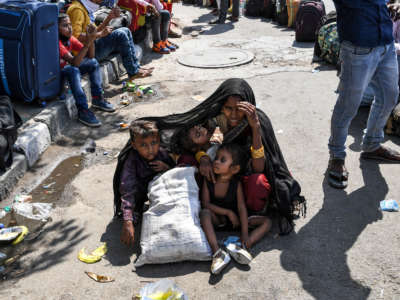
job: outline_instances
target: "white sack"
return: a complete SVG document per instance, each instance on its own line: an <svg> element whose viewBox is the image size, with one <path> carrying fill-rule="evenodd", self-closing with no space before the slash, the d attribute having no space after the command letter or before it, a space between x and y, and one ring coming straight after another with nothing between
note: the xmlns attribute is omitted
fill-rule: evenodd
<svg viewBox="0 0 400 300"><path fill-rule="evenodd" d="M200 225L199 214L201 208L199 198L199 190L194 175L196 169L192 167L187 167L183 168L175 168L168 171L150 183L148 189L149 191L148 196L150 203L149 209L143 214L143 218L141 236L141 248L142 252L135 263L136 268L145 264L154 264L174 262L189 260L196 260L205 261L211 259L211 250Z"/></svg>

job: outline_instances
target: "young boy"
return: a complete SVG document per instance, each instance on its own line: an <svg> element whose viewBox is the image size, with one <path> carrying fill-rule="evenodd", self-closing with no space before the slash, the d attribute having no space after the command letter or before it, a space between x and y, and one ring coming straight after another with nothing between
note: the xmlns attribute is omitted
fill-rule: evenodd
<svg viewBox="0 0 400 300"><path fill-rule="evenodd" d="M58 18L59 38L60 63L62 78L62 82L67 79L71 90L76 102L78 113L78 120L84 124L91 127L97 127L101 126L101 122L97 119L91 110L89 110L86 96L81 85L81 74L88 73L90 78L92 98L92 106L101 110L109 112L115 111L114 107L104 99L103 94L101 73L99 64L94 57L94 42L97 35L95 26L91 24L88 27L87 41L83 44L72 36L72 29L70 20L68 15L61 13Z"/></svg>
<svg viewBox="0 0 400 300"><path fill-rule="evenodd" d="M137 120L132 122L130 129L131 142L132 148L127 157L123 165L120 179L119 190L121 197L121 203L117 210L122 209L123 225L121 235L121 242L127 245L134 245L134 228L137 222L138 215L142 212L144 203L146 200L148 184L154 177L157 174L168 170L176 164L164 149L160 148L160 138L158 130L154 122Z"/></svg>

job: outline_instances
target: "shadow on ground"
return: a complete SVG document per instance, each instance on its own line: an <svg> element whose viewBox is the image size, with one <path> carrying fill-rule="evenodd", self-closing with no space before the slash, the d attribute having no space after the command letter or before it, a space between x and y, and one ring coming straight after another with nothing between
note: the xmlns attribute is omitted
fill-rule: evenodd
<svg viewBox="0 0 400 300"><path fill-rule="evenodd" d="M16 261L8 266L5 271L5 279L9 279L2 287L2 292L8 288L13 287L18 279L29 276L33 274L50 268L67 260L68 254L75 250L75 246L88 237L84 232L84 228L80 227L75 224L75 220L61 221L47 224L42 231L38 227L36 231L30 233L22 243L16 246L11 246L6 253L8 257L17 257ZM40 248L48 249L39 255L28 260L20 259L20 257L34 252ZM57 246L61 243L65 243L67 241L69 242L62 247ZM4 251L4 247L0 250Z"/></svg>
<svg viewBox="0 0 400 300"><path fill-rule="evenodd" d="M388 190L388 186L380 171L380 166L376 162L360 160L360 165L364 182L364 186L349 194L344 190L337 190L330 187L326 179L321 183L324 194L323 206L311 220L296 233L291 234L289 239L284 239L280 247L282 251L281 256L281 264L285 270L297 273L306 291L316 299L367 299L372 289L353 279L347 261L347 253L353 246L362 232L369 225L382 219L382 213L378 209L380 200L385 199ZM362 122L365 122L365 112L362 111L352 123L349 133L354 136L358 144L361 140L362 134ZM352 149L356 149L354 144Z"/></svg>

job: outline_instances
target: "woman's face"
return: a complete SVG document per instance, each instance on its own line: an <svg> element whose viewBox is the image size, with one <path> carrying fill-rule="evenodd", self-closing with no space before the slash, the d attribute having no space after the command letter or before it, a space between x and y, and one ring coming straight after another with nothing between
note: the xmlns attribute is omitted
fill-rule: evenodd
<svg viewBox="0 0 400 300"><path fill-rule="evenodd" d="M228 121L228 125L231 127L236 127L242 120L245 116L244 112L240 111L237 106L240 101L241 103L242 99L238 96L229 96L222 108L222 113L224 114Z"/></svg>

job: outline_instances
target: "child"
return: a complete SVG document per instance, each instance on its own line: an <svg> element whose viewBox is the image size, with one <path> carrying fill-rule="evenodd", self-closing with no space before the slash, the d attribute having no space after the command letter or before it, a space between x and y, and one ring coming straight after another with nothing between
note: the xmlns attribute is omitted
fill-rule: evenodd
<svg viewBox="0 0 400 300"><path fill-rule="evenodd" d="M202 189L202 201L203 209L200 216L203 229L213 252L213 259L211 267L211 273L218 274L230 261L230 255L240 264L249 264L253 258L245 249L249 249L267 233L271 227L271 223L270 219L264 216L253 216L249 218L245 202L243 188L238 175L245 161L246 156L238 145L232 144L224 144L218 149L216 158L213 163L213 168L216 175L216 180L215 184L205 179ZM243 249L236 244L230 244L226 247L229 254L219 247L213 226L224 227L229 223L232 228L241 228L241 240ZM248 226L254 226L255 228L249 235Z"/></svg>
<svg viewBox="0 0 400 300"><path fill-rule="evenodd" d="M115 111L114 107L104 99L103 94L101 73L99 64L94 57L94 42L97 35L95 26L91 24L88 27L87 41L83 44L72 35L72 28L70 20L67 14L61 13L58 18L59 36L60 68L61 66L62 83L67 78L71 90L75 100L78 111L78 120L84 124L91 127L97 127L101 126L101 122L97 119L91 110L89 110L86 96L81 85L81 74L88 73L90 78L92 98L92 106L101 110L109 112Z"/></svg>
<svg viewBox="0 0 400 300"><path fill-rule="evenodd" d="M130 129L131 142L132 148L127 157L123 165L120 180L119 189L121 202L118 204L117 211L122 210L123 224L121 235L121 242L127 245L134 245L134 227L137 222L138 213L142 212L143 206L146 199L148 185L155 175L168 170L175 165L174 161L165 150L160 148L160 138L158 130L154 122L137 120L132 122Z"/></svg>
<svg viewBox="0 0 400 300"><path fill-rule="evenodd" d="M223 136L212 120L202 125L196 125L189 128L185 127L179 130L174 137L175 141L175 152L176 152L182 155L178 158L178 164L186 164L198 166L201 155L207 156L209 162L214 159L219 146L222 142Z"/></svg>

